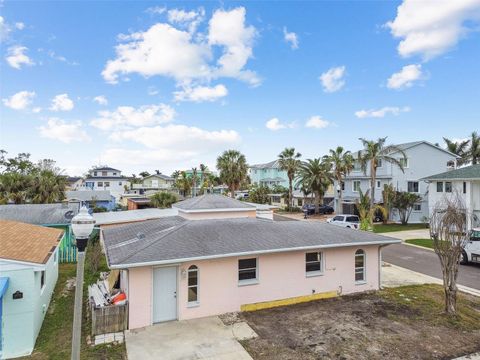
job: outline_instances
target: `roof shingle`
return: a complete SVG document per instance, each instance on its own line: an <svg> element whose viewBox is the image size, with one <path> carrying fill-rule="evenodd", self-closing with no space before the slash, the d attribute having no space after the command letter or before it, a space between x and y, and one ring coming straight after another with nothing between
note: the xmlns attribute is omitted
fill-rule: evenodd
<svg viewBox="0 0 480 360"><path fill-rule="evenodd" d="M214 194L206 194L175 203L172 207L185 211L211 210L232 209L248 209L253 210L256 208L251 205L246 203L226 196Z"/></svg>
<svg viewBox="0 0 480 360"><path fill-rule="evenodd" d="M465 180L480 179L480 164L478 164L452 170L438 174L427 177L421 180L452 180L456 179L461 180Z"/></svg>

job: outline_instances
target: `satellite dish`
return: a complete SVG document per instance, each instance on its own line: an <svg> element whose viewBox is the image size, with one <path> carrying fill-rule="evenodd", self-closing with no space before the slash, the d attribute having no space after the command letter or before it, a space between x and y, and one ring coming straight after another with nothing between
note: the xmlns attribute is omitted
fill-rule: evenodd
<svg viewBox="0 0 480 360"><path fill-rule="evenodd" d="M68 220L71 220L74 216L74 212L71 210L67 211L64 215L64 218Z"/></svg>

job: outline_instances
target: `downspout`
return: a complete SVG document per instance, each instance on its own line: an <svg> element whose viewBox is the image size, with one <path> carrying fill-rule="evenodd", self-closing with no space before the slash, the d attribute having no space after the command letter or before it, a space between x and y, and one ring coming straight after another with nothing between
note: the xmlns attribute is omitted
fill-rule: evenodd
<svg viewBox="0 0 480 360"><path fill-rule="evenodd" d="M386 246L388 245L380 245L378 248L378 288L381 289L382 289L382 278L381 274L382 268L382 247Z"/></svg>

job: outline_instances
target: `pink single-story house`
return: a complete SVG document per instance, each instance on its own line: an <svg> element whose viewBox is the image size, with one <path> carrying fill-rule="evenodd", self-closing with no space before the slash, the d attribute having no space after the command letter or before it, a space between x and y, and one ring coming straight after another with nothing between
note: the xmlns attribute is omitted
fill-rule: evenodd
<svg viewBox="0 0 480 360"><path fill-rule="evenodd" d="M129 305L129 328L134 329L165 321L189 319L251 309L267 304L282 301L287 304L290 299L320 299L324 293L338 295L380 289L381 248L399 240L361 231L343 228L321 222L279 221L261 219L254 217L255 207L236 200L217 195L206 195L176 204L178 215L140 222L104 228L101 236L110 268L121 270L121 286L127 294Z"/></svg>

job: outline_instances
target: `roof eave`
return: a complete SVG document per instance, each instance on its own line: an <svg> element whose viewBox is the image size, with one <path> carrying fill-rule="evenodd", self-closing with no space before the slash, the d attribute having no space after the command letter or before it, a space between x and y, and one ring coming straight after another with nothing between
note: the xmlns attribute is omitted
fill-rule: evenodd
<svg viewBox="0 0 480 360"><path fill-rule="evenodd" d="M401 243L401 240L391 238L391 240L377 241L372 241L352 243L333 244L323 245L315 245L287 248L242 252L195 257L174 259L155 261L137 263L123 264L116 264L110 265L110 269L119 269L139 267L147 266L168 265L187 262L218 259L222 258L246 256L253 255L268 254L290 252L317 249L323 249L336 248L351 247L368 246L373 245L384 246L392 244Z"/></svg>

